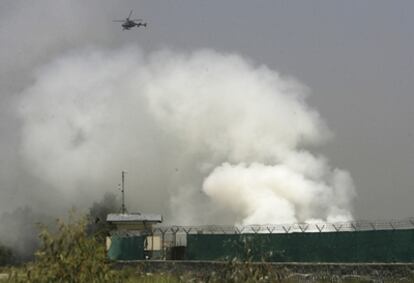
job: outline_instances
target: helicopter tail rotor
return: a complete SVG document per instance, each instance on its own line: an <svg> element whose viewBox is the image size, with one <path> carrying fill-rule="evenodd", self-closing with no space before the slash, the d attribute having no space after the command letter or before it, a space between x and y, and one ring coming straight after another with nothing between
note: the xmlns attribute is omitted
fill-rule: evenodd
<svg viewBox="0 0 414 283"><path fill-rule="evenodd" d="M133 10L130 10L130 12L127 18L128 21L131 16L133 12Z"/></svg>

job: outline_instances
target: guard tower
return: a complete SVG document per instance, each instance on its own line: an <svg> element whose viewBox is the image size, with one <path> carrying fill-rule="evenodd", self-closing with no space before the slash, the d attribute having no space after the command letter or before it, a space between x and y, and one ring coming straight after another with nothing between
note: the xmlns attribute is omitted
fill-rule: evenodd
<svg viewBox="0 0 414 283"><path fill-rule="evenodd" d="M111 232L111 236L107 237L106 244L108 253L108 257L112 260L139 260L153 258L159 258L162 253L162 242L160 236L153 235L152 230L152 226L162 222L162 216L157 214L152 214L132 213L124 214L107 214L107 222L114 225L115 229Z"/></svg>
<svg viewBox="0 0 414 283"><path fill-rule="evenodd" d="M142 213L128 213L125 204L125 176L126 172L122 170L122 180L121 187L122 199L121 212L108 214L106 219L107 223L112 224L114 227L106 241L108 253L108 257L113 260L137 260L147 258L152 258L156 254L160 254L161 246L161 240L159 236L154 236L152 232L154 225L162 222L162 216L158 214Z"/></svg>
<svg viewBox="0 0 414 283"><path fill-rule="evenodd" d="M121 171L121 184L119 184L122 198L121 209L121 213L112 213L107 215L106 221L111 224L115 225L116 229L115 230L120 233L125 232L134 232L138 235L142 235L146 231L151 231L153 225L162 222L162 216L157 214L137 213L128 213L125 203L125 179L126 171Z"/></svg>

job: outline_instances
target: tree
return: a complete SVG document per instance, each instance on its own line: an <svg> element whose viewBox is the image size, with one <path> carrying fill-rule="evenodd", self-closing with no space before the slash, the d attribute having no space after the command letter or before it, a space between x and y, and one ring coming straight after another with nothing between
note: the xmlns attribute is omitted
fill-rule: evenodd
<svg viewBox="0 0 414 283"><path fill-rule="evenodd" d="M58 232L53 234L44 227L40 235L41 245L39 249L36 253L34 262L27 265L24 270L25 276L20 276L16 273L12 274L11 278L11 282L31 282L35 283L46 282L75 282L79 283L88 282L123 282L119 274L111 270L107 258L105 246L94 237L87 235L86 230L87 221L85 217L75 221L72 215L68 224L58 219Z"/></svg>

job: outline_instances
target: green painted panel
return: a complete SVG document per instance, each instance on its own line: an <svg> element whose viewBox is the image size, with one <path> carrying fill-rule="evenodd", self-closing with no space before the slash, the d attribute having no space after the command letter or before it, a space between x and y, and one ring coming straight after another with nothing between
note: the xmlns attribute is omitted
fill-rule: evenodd
<svg viewBox="0 0 414 283"><path fill-rule="evenodd" d="M111 245L108 251L108 255L109 259L114 260L139 260L144 259L144 237L137 236L127 237L111 236Z"/></svg>
<svg viewBox="0 0 414 283"><path fill-rule="evenodd" d="M204 234L188 235L186 258L190 260L226 260L237 258L241 260L287 262L414 262L414 229L409 230L340 232L306 233L272 234Z"/></svg>

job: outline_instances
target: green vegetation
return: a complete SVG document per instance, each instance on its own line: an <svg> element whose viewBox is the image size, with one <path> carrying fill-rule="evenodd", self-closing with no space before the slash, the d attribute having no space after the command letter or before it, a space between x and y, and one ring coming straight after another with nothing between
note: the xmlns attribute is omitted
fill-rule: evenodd
<svg viewBox="0 0 414 283"><path fill-rule="evenodd" d="M73 216L67 225L62 221L58 220L58 232L53 234L44 227L40 234L41 245L35 256L35 261L18 270L11 270L10 275L9 282L31 282L35 283L54 282L77 282L81 283L98 282L124 282L120 273L112 271L110 266L106 259L106 253L105 246L94 237L87 237L86 230L87 221L83 218L75 222Z"/></svg>
<svg viewBox="0 0 414 283"><path fill-rule="evenodd" d="M136 283L184 283L197 282L201 283L205 282L212 283L243 282L251 282L249 283L264 282L295 283L303 282L326 283L338 282L343 283L364 283L381 282L385 283L402 282L413 282L412 278L401 278L389 279L369 278L354 276L336 276L317 274L291 274L283 272L279 273L280 277L275 277L276 273L269 273L261 267L257 268L249 263L237 263L228 263L228 268L222 272L213 272L207 275L203 275L190 272L183 274L141 273L137 273L137 269L127 268L122 270L112 271L113 277L113 281L98 280L98 274L95 274L96 279L88 282L115 282ZM87 280L80 278L72 278L72 281L53 278L38 278L38 281L30 280L29 281L26 268L14 273L11 279L4 277L0 269L0 282L87 282L81 280Z"/></svg>
<svg viewBox="0 0 414 283"><path fill-rule="evenodd" d="M151 274L149 275L131 275L126 277L125 282L126 283L177 283L186 282L190 282L192 281L185 281L178 276L169 275L163 274ZM192 282L195 282L194 279Z"/></svg>

